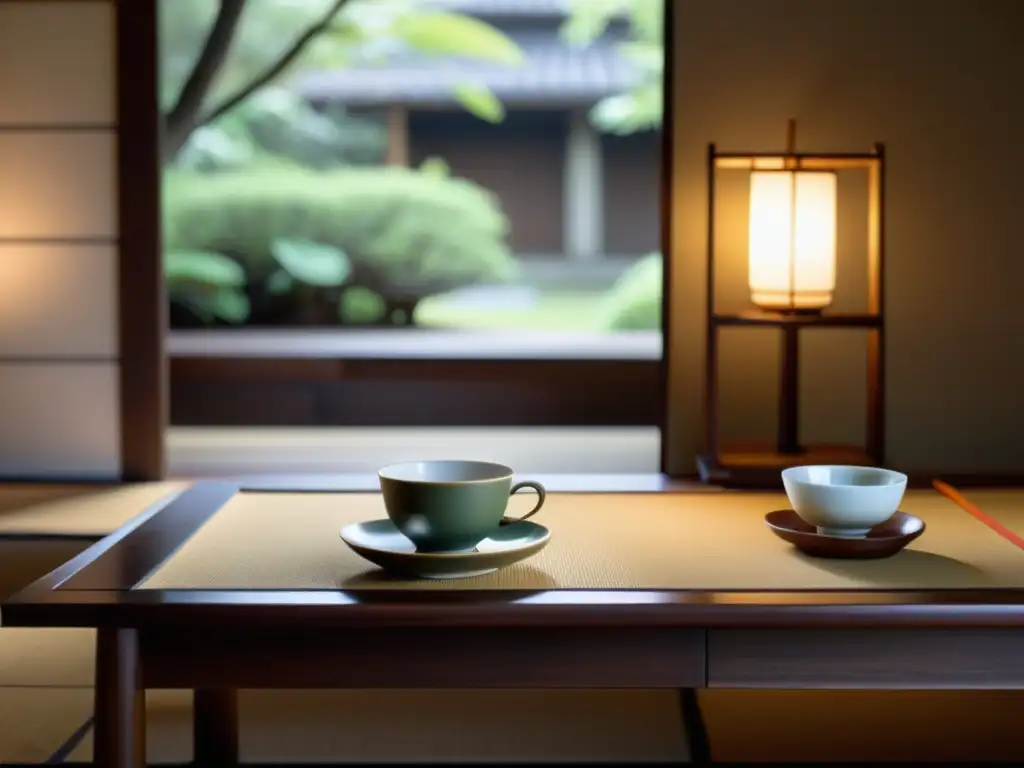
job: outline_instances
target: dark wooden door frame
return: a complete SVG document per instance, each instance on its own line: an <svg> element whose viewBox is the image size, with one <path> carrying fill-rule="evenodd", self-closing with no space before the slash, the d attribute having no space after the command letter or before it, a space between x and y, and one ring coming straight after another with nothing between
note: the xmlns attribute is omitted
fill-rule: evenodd
<svg viewBox="0 0 1024 768"><path fill-rule="evenodd" d="M119 269L120 377L122 478L127 481L158 480L166 475L165 433L170 420L170 367L164 343L169 328L167 300L162 269L160 132L161 124L158 96L159 72L158 0L98 0L112 3L116 16L118 124ZM657 403L658 423L666 438L670 336L669 316L671 276L672 121L672 53L673 2L666 4L664 101L665 115L662 133L661 194L662 251L664 259L664 283L662 319L664 357L660 365ZM662 467L666 470L666 439L662 440Z"/></svg>
<svg viewBox="0 0 1024 768"><path fill-rule="evenodd" d="M168 422L168 367L164 344L168 327L166 293L162 269L161 218L160 116L158 98L158 47L157 0L113 0L117 57L117 88L119 256L118 280L120 367L120 398L122 479L126 481L162 480L166 474L165 432Z"/></svg>

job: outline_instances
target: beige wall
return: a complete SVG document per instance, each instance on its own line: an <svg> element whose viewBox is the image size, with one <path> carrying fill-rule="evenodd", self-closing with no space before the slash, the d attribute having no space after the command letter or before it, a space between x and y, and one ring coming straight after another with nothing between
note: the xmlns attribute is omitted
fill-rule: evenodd
<svg viewBox="0 0 1024 768"><path fill-rule="evenodd" d="M874 140L885 141L888 155L888 460L911 469L1024 472L1024 314L1018 311L1024 278L1021 220L1024 215L1024 48L1020 44L1024 6L1011 0L676 0L675 102L677 119L671 385L673 465L688 472L702 439L698 418L702 397L706 144L734 150L783 149L786 118L798 118L798 148L808 151L866 151ZM858 441L863 421L864 344L855 332L818 332L806 341L803 417L807 438ZM730 331L724 350L725 436L770 437L773 431L777 344L769 331ZM840 188L856 198L842 214L844 272L859 278L836 298L842 308L856 308L864 284L857 217L866 210L853 179ZM726 190L730 208L720 218L725 276L722 297L743 300L742 200Z"/></svg>
<svg viewBox="0 0 1024 768"><path fill-rule="evenodd" d="M117 242L114 18L109 2L88 2L0 1L0 333L0 476L113 478L120 472L117 306Z"/></svg>

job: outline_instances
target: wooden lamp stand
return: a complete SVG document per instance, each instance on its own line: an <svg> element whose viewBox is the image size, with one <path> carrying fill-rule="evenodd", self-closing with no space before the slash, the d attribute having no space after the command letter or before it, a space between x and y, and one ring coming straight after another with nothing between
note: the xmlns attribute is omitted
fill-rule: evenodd
<svg viewBox="0 0 1024 768"><path fill-rule="evenodd" d="M795 152L795 125L791 120L787 153L721 153L711 143L708 150L707 323L705 374L705 448L697 463L702 481L731 487L779 488L782 468L804 464L835 464L882 465L884 461L885 426L884 367L884 305L883 282L884 246L884 146L877 142L871 153L819 154L799 154ZM794 307L752 310L731 314L717 312L715 297L715 181L719 170L752 170L763 169L826 171L865 169L868 174L868 292L866 313L840 313ZM861 328L869 333L866 442L864 446L827 445L803 446L799 437L799 335L802 328ZM720 445L718 379L720 333L723 329L737 327L776 329L781 336L781 354L777 438L774 445Z"/></svg>

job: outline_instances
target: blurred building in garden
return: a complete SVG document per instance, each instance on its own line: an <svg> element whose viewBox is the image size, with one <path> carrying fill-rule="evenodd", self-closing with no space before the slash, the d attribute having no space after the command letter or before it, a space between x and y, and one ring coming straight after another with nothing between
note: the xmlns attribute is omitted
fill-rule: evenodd
<svg viewBox="0 0 1024 768"><path fill-rule="evenodd" d="M639 256L659 249L660 131L646 131L623 136L600 134L588 121L588 112L601 99L630 89L638 75L619 47L629 33L623 20L613 22L600 38L583 48L564 42L559 30L567 15L567 0L434 0L438 6L480 18L505 32L521 48L526 62L518 66L461 62L450 57L427 58L413 53L337 70L305 72L291 85L318 108L342 103L351 113L374 116L387 125L387 163L416 165L428 157L442 156L455 175L471 179L494 192L511 223L510 244L516 256L539 273L550 272L550 276L604 282L613 279ZM470 114L454 96L454 87L466 82L486 85L506 107L505 120L493 124Z"/></svg>

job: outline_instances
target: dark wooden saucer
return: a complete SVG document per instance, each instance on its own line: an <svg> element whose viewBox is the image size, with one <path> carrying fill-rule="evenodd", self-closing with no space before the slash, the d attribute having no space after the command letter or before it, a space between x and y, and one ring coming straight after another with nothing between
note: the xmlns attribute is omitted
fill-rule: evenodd
<svg viewBox="0 0 1024 768"><path fill-rule="evenodd" d="M780 538L793 545L806 554L815 557L853 559L873 559L889 557L899 552L922 534L925 530L925 522L918 517L902 512L895 513L890 519L875 527L863 538L844 538L819 534L815 527L802 520L795 511L788 509L769 512L764 519L771 531Z"/></svg>

